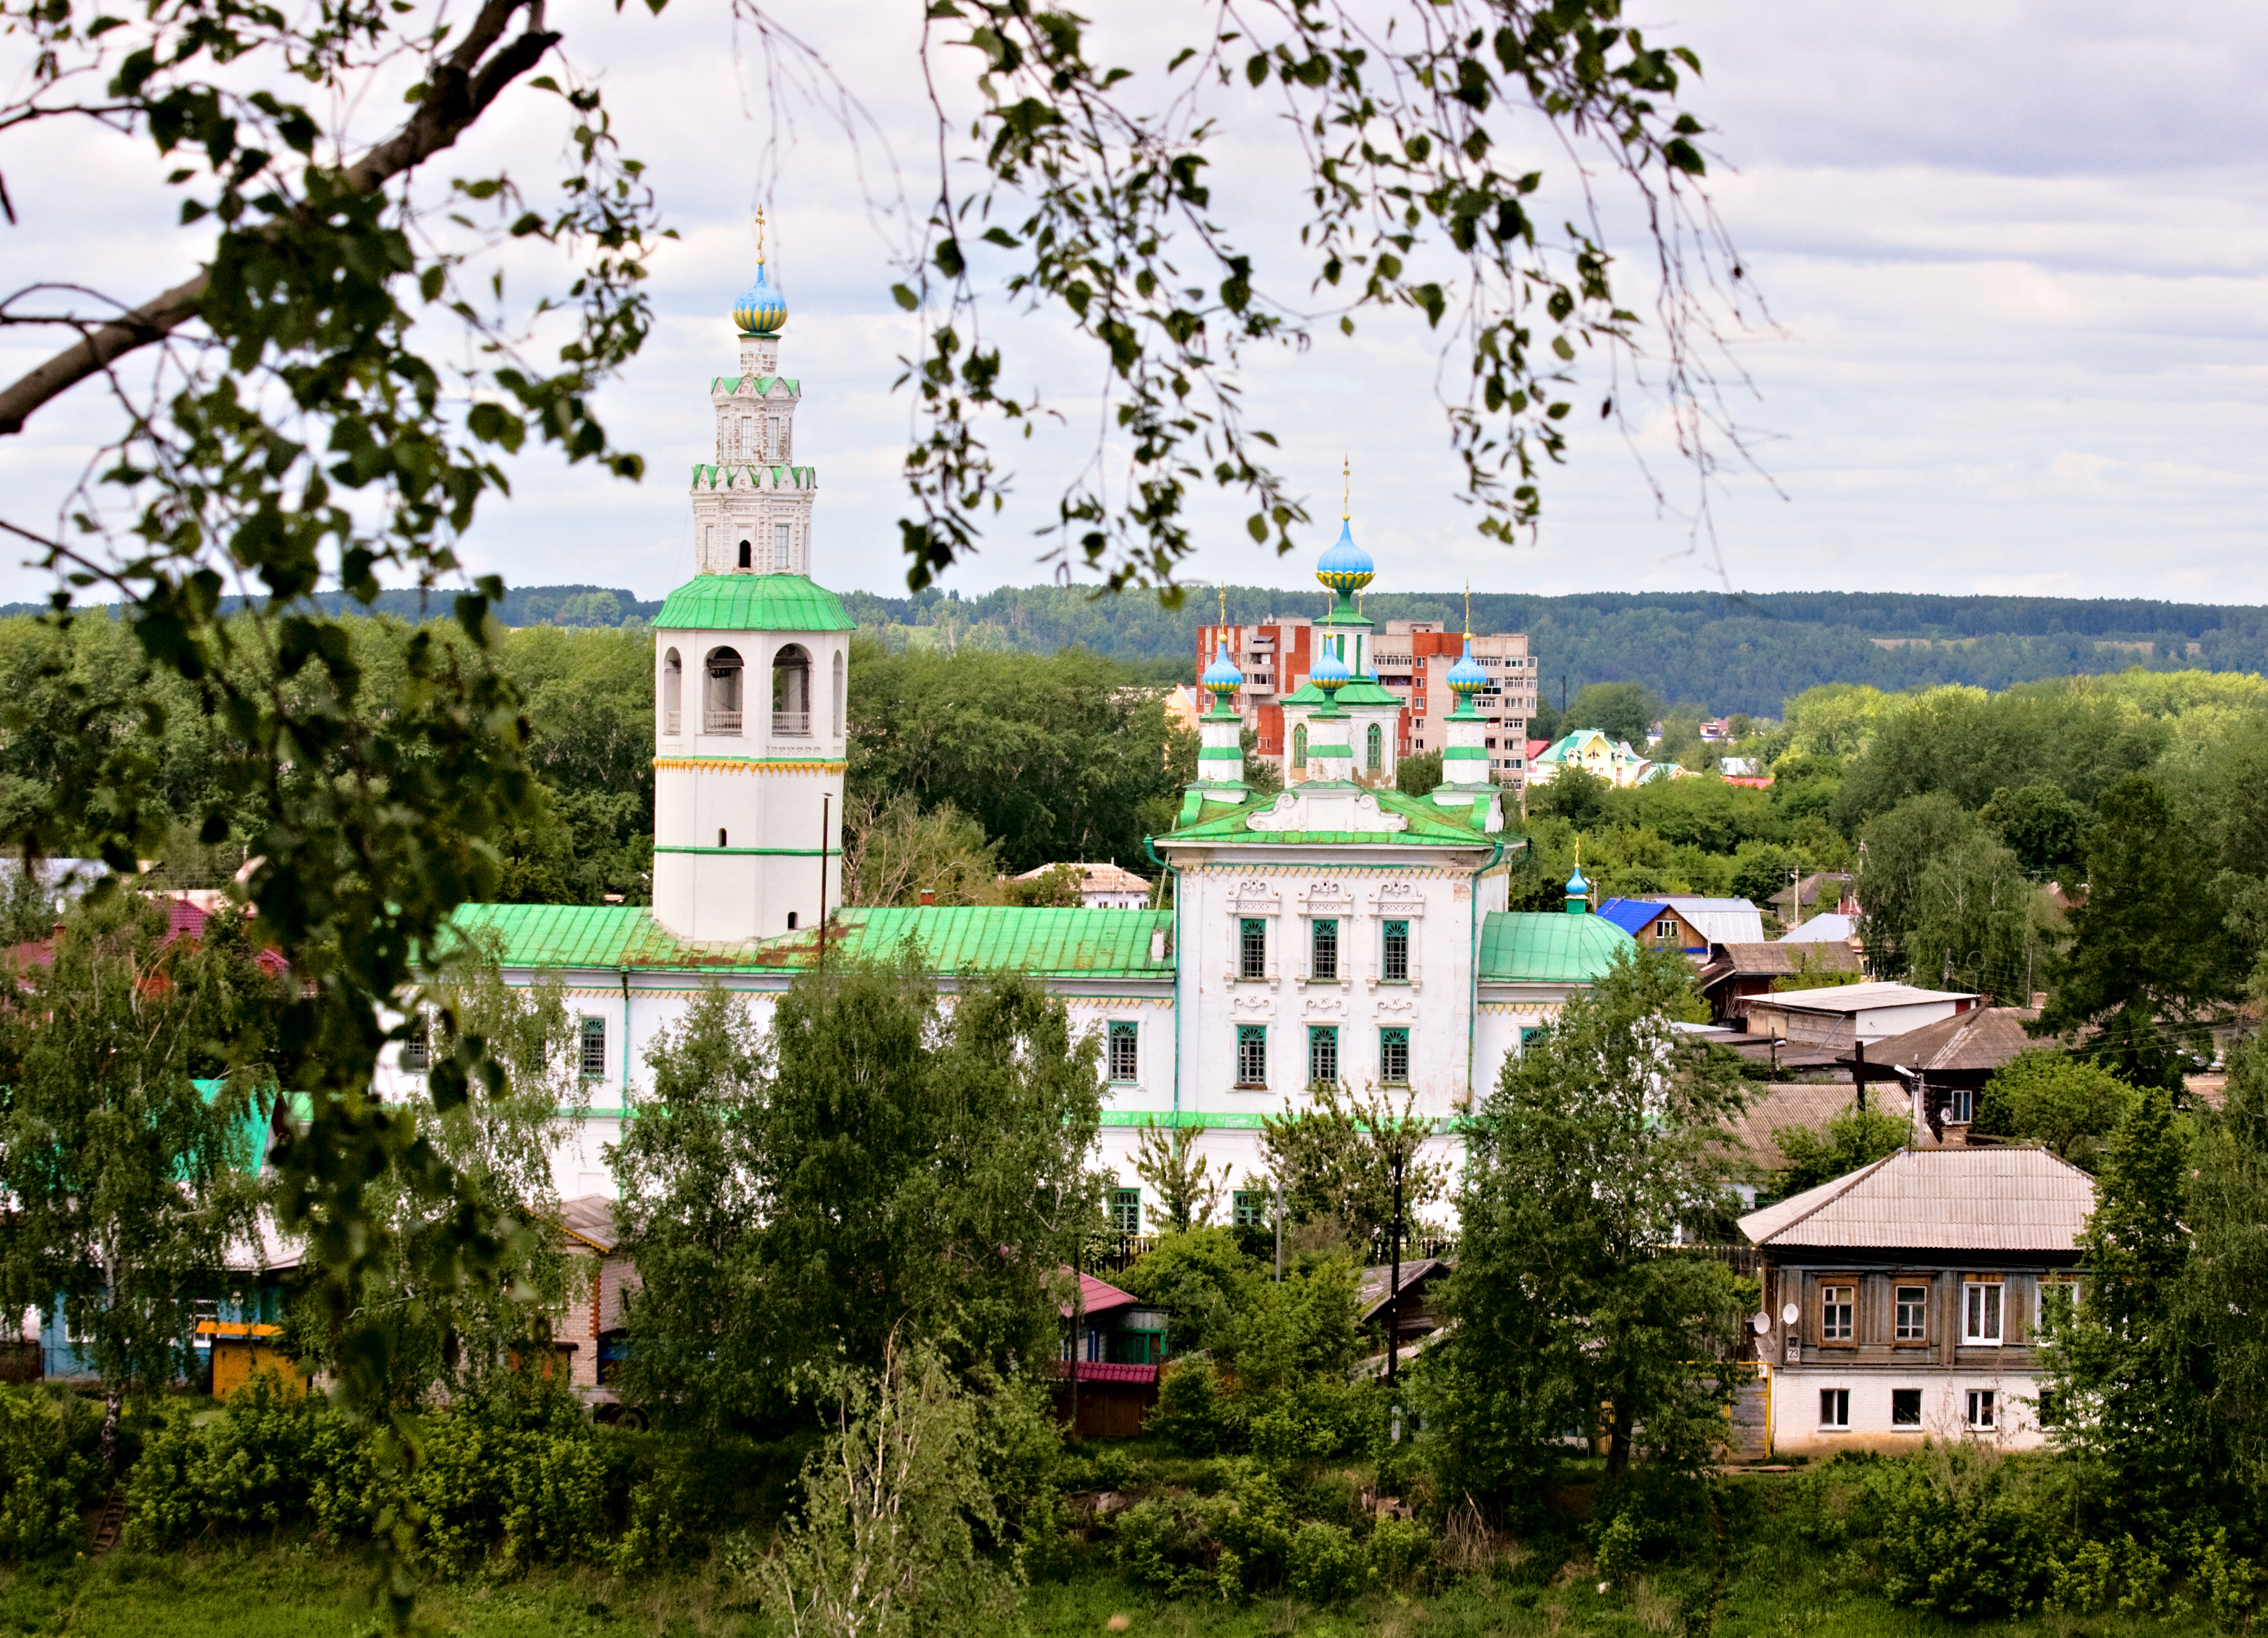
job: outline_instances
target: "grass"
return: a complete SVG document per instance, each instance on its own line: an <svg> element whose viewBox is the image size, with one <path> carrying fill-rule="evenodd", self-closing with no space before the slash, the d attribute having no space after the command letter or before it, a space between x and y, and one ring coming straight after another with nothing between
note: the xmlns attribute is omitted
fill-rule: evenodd
<svg viewBox="0 0 2268 1638"><path fill-rule="evenodd" d="M2201 1613L2069 1615L2048 1613L1967 1624L1890 1605L1875 1588L1876 1569L1859 1556L1808 1547L1780 1515L1786 1480L1742 1480L1720 1586L1713 1561L1657 1566L1603 1588L1583 1551L1505 1542L1457 1546L1480 1570L1426 1590L1378 1590L1338 1609L1317 1609L1281 1596L1227 1604L1202 1598L1159 1599L1110 1573L1098 1552L1073 1576L1034 1585L1011 1632L1021 1638L1118 1634L1141 1638L1498 1638L1687 1634L1721 1638L2205 1638L2213 1626ZM295 1539L158 1554L123 1549L99 1561L78 1558L0 1571L0 1638L16 1634L129 1634L185 1632L204 1638L369 1638L388 1627L369 1600L370 1575L362 1560ZM747 1592L707 1566L630 1584L589 1568L430 1583L419 1596L417 1629L448 1638L766 1638Z"/></svg>

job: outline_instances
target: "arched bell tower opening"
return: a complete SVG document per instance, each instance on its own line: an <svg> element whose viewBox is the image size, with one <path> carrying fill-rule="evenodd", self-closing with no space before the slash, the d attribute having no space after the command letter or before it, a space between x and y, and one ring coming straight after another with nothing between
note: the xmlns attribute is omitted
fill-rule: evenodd
<svg viewBox="0 0 2268 1638"><path fill-rule="evenodd" d="M743 732L743 664L741 657L734 648L725 646L711 650L705 663L707 681L703 731L707 734L739 736Z"/></svg>
<svg viewBox="0 0 2268 1638"><path fill-rule="evenodd" d="M753 567L753 544L750 540L743 539L738 544L736 567L741 570L751 570Z"/></svg>
<svg viewBox="0 0 2268 1638"><path fill-rule="evenodd" d="M812 731L810 655L800 644L791 643L776 650L773 664L772 731L776 737L807 738Z"/></svg>
<svg viewBox="0 0 2268 1638"><path fill-rule="evenodd" d="M680 736L682 731L682 692L683 669L681 656L674 646L666 651L662 666L661 690L662 731L665 737L673 738Z"/></svg>

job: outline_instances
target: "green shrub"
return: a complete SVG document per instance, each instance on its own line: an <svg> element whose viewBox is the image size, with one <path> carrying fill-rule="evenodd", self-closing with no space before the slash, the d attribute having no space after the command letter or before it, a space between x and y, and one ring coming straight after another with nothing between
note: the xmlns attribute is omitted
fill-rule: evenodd
<svg viewBox="0 0 2268 1638"><path fill-rule="evenodd" d="M1168 1597L1201 1592L1226 1596L1242 1590L1237 1565L1230 1565L1226 1585L1221 1577L1219 1523L1228 1505L1225 1499L1174 1492L1144 1499L1116 1517L1112 1530L1114 1559L1129 1580Z"/></svg>
<svg viewBox="0 0 2268 1638"><path fill-rule="evenodd" d="M18 1559L39 1557L76 1542L81 1535L80 1514L99 1495L99 1470L89 1453L99 1421L92 1407L74 1396L60 1396L34 1386L0 1386L0 1554Z"/></svg>
<svg viewBox="0 0 2268 1638"><path fill-rule="evenodd" d="M177 1407L171 1407L148 1437L129 1480L132 1536L139 1544L162 1545L210 1531L276 1528L306 1516L316 1476L317 1424L327 1415L310 1395L287 1387L275 1372L261 1372L230 1398L218 1415L199 1425Z"/></svg>
<svg viewBox="0 0 2268 1638"><path fill-rule="evenodd" d="M1381 1518L1374 1525L1366 1547L1371 1573L1377 1578L1393 1585L1409 1585L1419 1579L1431 1566L1436 1547L1433 1533L1418 1519Z"/></svg>
<svg viewBox="0 0 2268 1638"><path fill-rule="evenodd" d="M1195 1456L1217 1454L1236 1443L1240 1431L1223 1393L1219 1372L1209 1357L1197 1355L1178 1358L1163 1370L1160 1385L1160 1400L1145 1424L1145 1431Z"/></svg>
<svg viewBox="0 0 2268 1638"><path fill-rule="evenodd" d="M1616 1513L1599 1533L1594 1553L1599 1574L1609 1581L1621 1582L1640 1568L1644 1538L1634 1509L1626 1509Z"/></svg>
<svg viewBox="0 0 2268 1638"><path fill-rule="evenodd" d="M1364 1553L1345 1528L1322 1521L1311 1521L1300 1526L1290 1540L1286 1581L1292 1590L1316 1605L1337 1604L1360 1590L1367 1578Z"/></svg>

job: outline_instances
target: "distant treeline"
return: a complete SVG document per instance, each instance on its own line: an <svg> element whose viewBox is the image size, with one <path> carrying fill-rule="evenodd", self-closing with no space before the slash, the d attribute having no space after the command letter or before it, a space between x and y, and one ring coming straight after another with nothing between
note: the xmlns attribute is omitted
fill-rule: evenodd
<svg viewBox="0 0 2268 1638"><path fill-rule="evenodd" d="M2268 607L2153 601L1851 592L1635 592L1549 597L1477 592L1471 599L1475 630L1527 632L1549 697L1597 681L1638 680L1665 701L1694 703L1715 711L1778 715L1788 697L1824 683L1861 683L1893 692L1956 682L1996 689L2048 677L2146 669L2268 672ZM888 648L973 647L1051 654L1069 645L1135 662L1194 657L1196 628L1214 616L1215 597L1194 588L1181 608L1166 609L1150 594L1098 599L1078 588L1005 588L973 599L932 590L904 598L846 592L848 612ZM556 584L510 590L501 613L505 624L612 627L651 621L661 606L621 588ZM1230 588L1229 617L1241 624L1323 612L1321 589ZM1364 599L1371 618L1462 621L1462 598L1454 594L1381 594ZM447 612L447 594L382 593L377 611L409 618ZM18 604L0 613L40 613L44 605Z"/></svg>

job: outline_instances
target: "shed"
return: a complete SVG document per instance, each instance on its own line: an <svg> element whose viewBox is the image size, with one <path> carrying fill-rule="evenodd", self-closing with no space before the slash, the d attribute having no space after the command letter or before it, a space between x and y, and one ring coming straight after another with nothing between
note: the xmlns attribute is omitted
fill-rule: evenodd
<svg viewBox="0 0 2268 1638"><path fill-rule="evenodd" d="M1847 986L1785 992L1755 997L1749 1007L1749 1032L1843 1050L1898 1035L1975 1008L1981 999L1977 994L1929 990L1901 983L1876 981Z"/></svg>
<svg viewBox="0 0 2268 1638"><path fill-rule="evenodd" d="M1747 1019L1754 998L1771 994L1775 983L1835 973L1859 974L1863 970L1859 953L1845 945L1829 944L1790 945L1783 941L1747 944L1714 943L1697 981L1714 1019L1736 1024Z"/></svg>
<svg viewBox="0 0 2268 1638"><path fill-rule="evenodd" d="M619 1403L611 1385L624 1350L624 1300L642 1283L631 1259L621 1250L615 1218L615 1202L609 1196L586 1195L562 1201L558 1222L570 1259L579 1259L585 1265L584 1277L574 1283L566 1311L553 1328L554 1341L568 1355L569 1380L585 1399L603 1407Z"/></svg>
<svg viewBox="0 0 2268 1638"><path fill-rule="evenodd" d="M224 1400L247 1385L261 1371L273 1371L287 1391L304 1392L307 1377L302 1367L282 1349L282 1326L240 1321L207 1320L198 1322L195 1330L199 1341L210 1350L212 1396Z"/></svg>
<svg viewBox="0 0 2268 1638"><path fill-rule="evenodd" d="M1431 1288L1451 1271L1451 1264L1442 1259L1427 1257L1407 1260L1400 1267L1399 1299L1393 1319L1397 1344L1404 1346L1437 1330L1440 1323ZM1359 1322L1366 1327L1383 1332L1393 1273L1391 1264L1381 1264L1363 1267L1359 1277L1358 1303Z"/></svg>
<svg viewBox="0 0 2268 1638"><path fill-rule="evenodd" d="M1076 1347L1069 1329L1075 1318L1071 1304L1058 1304L1066 1329L1062 1357L1056 1362L1055 1373L1062 1385L1056 1396L1057 1415L1080 1437L1130 1437L1138 1434L1150 1409L1157 1404L1159 1375L1166 1345L1166 1315L1143 1306L1140 1299L1090 1274L1078 1274L1083 1333Z"/></svg>

